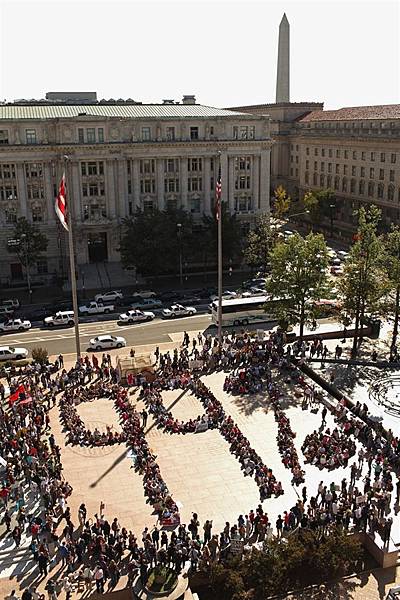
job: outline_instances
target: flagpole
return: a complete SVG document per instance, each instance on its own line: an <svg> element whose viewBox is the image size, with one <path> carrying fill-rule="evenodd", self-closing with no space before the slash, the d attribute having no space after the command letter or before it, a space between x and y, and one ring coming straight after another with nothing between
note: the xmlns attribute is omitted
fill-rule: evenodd
<svg viewBox="0 0 400 600"><path fill-rule="evenodd" d="M77 294L76 278L75 261L73 239L73 225L72 204L69 185L70 181L69 172L69 157L64 155L64 165L68 203L68 210L67 214L68 220L68 229L69 251L70 272L71 288L73 306L74 318L75 341L77 361L79 361L81 356L79 330L79 316Z"/></svg>
<svg viewBox="0 0 400 600"><path fill-rule="evenodd" d="M218 342L221 349L222 346L222 284L223 280L222 255L222 195L219 203L218 234ZM218 173L221 168L221 151L218 152L219 162L218 168ZM222 175L221 177L221 191L222 189Z"/></svg>

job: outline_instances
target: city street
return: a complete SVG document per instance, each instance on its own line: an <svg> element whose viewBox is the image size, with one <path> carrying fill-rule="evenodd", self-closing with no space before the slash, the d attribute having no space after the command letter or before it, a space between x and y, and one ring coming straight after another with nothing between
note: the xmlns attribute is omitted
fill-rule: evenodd
<svg viewBox="0 0 400 600"><path fill-rule="evenodd" d="M203 314L174 320L163 320L157 317L154 321L142 324L124 325L118 325L117 319L97 321L90 323L86 322L80 325L81 351L86 352L90 339L98 335L110 334L123 336L127 342L127 346L132 346L150 344L157 344L171 341L169 334L186 331L205 330L211 325L211 315ZM24 347L31 351L33 347L43 346L47 348L49 355L65 354L74 353L75 349L75 337L74 328L50 329L42 327L36 327L26 332L9 334L0 336L0 346L9 345L13 346Z"/></svg>

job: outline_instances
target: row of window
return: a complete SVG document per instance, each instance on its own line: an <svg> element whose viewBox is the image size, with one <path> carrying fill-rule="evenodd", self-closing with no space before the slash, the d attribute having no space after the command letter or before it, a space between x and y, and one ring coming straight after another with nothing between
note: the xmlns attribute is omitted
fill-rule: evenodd
<svg viewBox="0 0 400 600"><path fill-rule="evenodd" d="M375 173L378 174L380 180L385 180L385 169L381 168L376 170L374 167L367 168L362 166L360 167L353 165L351 167L351 176L355 177L359 176L365 178L368 171L369 175L369 179L375 179ZM337 163L334 165L331 163L327 163L321 162L319 165L317 161L314 161L314 171L320 170L321 172L325 172L325 164L327 164L327 173L333 173L333 167L335 167L335 174L340 174L342 170L343 175L347 175L350 174L350 170L349 165L341 165ZM395 180L395 170L391 168L388 172L390 182ZM310 161L306 160L305 166L306 170L309 170Z"/></svg>
<svg viewBox="0 0 400 600"><path fill-rule="evenodd" d="M379 159L381 162L385 162L390 157L390 162L395 165L396 161L396 153L390 153L371 151L362 151L343 149L343 159L349 159L350 157L354 160L369 160L373 162ZM323 157L327 156L331 158L335 152L330 147L329 149L314 147L314 156L319 156L319 154ZM335 153L335 158L342 158L342 150L336 148ZM310 147L306 147L306 155L310 156ZM296 151L298 151L298 145L296 145ZM291 145L292 151L293 149L293 145Z"/></svg>
<svg viewBox="0 0 400 600"><path fill-rule="evenodd" d="M378 199L385 199L385 185L382 183L374 184L376 182L360 180L357 185L357 181L353 179L349 180L345 178L333 177L329 175L326 177L322 174L313 173L312 185L316 186L332 188L337 191L340 191L345 193L358 194L362 196L367 194L370 197L375 197L375 192ZM393 202L395 195L395 186L392 184L388 184L386 194L386 199ZM310 184L310 177L308 172L305 172L305 176L304 180L305 184ZM398 200L400 203L400 188L398 191Z"/></svg>
<svg viewBox="0 0 400 600"><path fill-rule="evenodd" d="M104 143L105 139L104 131L104 127L77 127L77 142L80 144L85 144ZM255 139L255 125L241 125L232 127L232 139L251 140ZM140 141L151 141L156 139L155 130L155 126L142 126L140 130ZM30 145L39 143L36 128L25 128L25 143ZM165 126L165 139L173 142L176 138L176 126ZM200 139L200 128L197 126L189 126L189 136L190 140L196 140ZM0 129L0 145L6 145L10 143L9 136L9 131L6 129ZM214 125L206 127L206 136L214 137Z"/></svg>

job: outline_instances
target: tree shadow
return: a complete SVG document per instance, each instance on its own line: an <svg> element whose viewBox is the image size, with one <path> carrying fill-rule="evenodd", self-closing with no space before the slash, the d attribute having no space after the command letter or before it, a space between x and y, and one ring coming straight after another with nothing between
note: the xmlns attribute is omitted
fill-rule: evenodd
<svg viewBox="0 0 400 600"><path fill-rule="evenodd" d="M285 599L289 600L353 600L354 596L353 595L354 591L357 586L357 582L352 579L347 579L345 580L341 580L328 584L322 584L306 590L288 595Z"/></svg>

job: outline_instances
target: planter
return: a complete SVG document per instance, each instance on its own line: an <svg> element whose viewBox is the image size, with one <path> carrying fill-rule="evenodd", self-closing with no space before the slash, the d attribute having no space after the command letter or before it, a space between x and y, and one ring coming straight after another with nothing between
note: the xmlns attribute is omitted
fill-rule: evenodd
<svg viewBox="0 0 400 600"><path fill-rule="evenodd" d="M162 566L158 566L150 570L145 587L146 592L147 592L160 597L169 595L176 587L178 583L178 577L174 570Z"/></svg>

